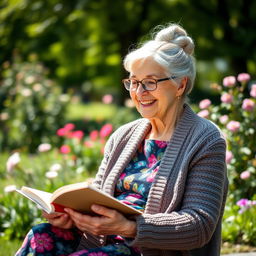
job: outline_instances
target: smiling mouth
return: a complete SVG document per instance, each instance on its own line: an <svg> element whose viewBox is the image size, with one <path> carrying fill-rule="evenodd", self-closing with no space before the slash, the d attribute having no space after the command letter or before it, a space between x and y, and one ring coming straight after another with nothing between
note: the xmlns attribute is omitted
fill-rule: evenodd
<svg viewBox="0 0 256 256"><path fill-rule="evenodd" d="M144 106L149 106L155 103L156 100L143 100L145 101L140 101L140 104Z"/></svg>

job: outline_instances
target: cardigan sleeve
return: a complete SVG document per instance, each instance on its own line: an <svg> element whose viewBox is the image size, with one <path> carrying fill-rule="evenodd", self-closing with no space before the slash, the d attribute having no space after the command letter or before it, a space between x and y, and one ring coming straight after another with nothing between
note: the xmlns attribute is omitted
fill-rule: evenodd
<svg viewBox="0 0 256 256"><path fill-rule="evenodd" d="M181 206L179 210L168 213L148 214L144 214L136 218L137 224L137 233L135 238L125 240L129 245L138 247L173 250L190 250L195 248L199 248L206 244L211 238L219 221L220 221L225 201L226 170L225 157L226 145L224 139L219 138L212 142L205 143L190 163L186 183L184 194Z"/></svg>

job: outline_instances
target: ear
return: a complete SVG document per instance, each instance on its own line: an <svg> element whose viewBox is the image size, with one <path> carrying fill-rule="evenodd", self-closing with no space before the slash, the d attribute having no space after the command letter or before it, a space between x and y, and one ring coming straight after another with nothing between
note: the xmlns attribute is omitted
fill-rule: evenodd
<svg viewBox="0 0 256 256"><path fill-rule="evenodd" d="M182 78L181 83L180 81L179 87L176 94L177 97L181 97L183 94L186 88L188 79L189 78L186 77Z"/></svg>

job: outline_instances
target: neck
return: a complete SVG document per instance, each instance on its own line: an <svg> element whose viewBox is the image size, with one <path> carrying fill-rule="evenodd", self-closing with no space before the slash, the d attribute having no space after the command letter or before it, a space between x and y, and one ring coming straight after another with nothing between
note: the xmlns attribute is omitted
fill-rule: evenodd
<svg viewBox="0 0 256 256"><path fill-rule="evenodd" d="M154 118L150 119L151 127L152 125L150 132L147 137L149 139L160 140L164 141L168 141L170 140L172 136L177 123L181 115L183 110L183 106L179 107L177 107L172 111L166 116L165 120L162 120L158 118Z"/></svg>

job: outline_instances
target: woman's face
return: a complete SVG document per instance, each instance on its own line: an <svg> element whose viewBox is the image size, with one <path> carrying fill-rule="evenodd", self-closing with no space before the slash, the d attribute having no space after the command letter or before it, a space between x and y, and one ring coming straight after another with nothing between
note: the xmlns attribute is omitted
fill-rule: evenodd
<svg viewBox="0 0 256 256"><path fill-rule="evenodd" d="M177 96L179 96L178 87L178 83L173 80L162 81L157 83L157 89L153 91L145 91L140 83L136 91L130 91L130 96L136 107L141 116L148 119L159 119L164 122L167 117L171 118L177 106L178 102ZM130 78L134 78L138 80L141 80L145 78L150 78L159 79L167 77L164 68L150 58L143 61L139 60L133 64L131 69Z"/></svg>

